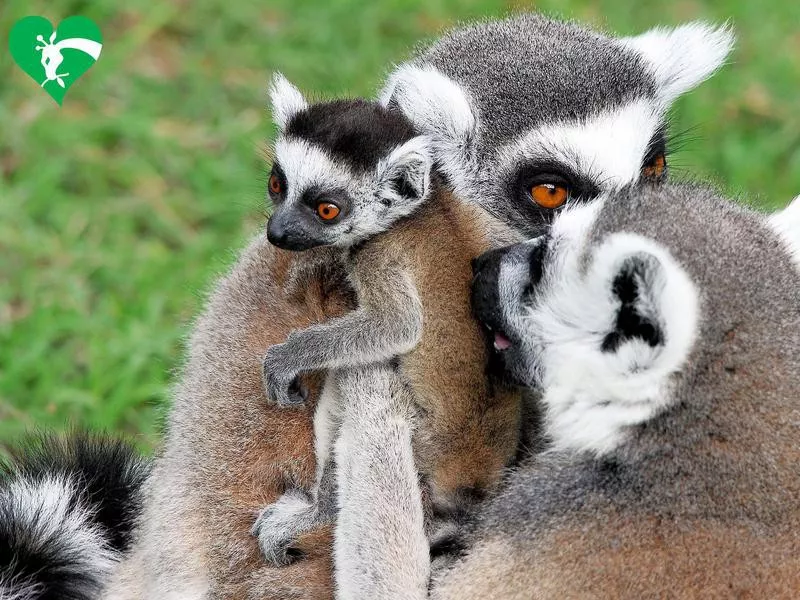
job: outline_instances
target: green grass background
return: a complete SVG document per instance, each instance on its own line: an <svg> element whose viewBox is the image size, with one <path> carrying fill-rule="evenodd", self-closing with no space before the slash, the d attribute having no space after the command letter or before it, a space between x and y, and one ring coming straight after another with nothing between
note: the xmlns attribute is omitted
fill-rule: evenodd
<svg viewBox="0 0 800 600"><path fill-rule="evenodd" d="M181 363L182 342L210 284L234 260L235 252L263 223L265 172L262 150L272 132L265 106L267 75L277 68L317 97L373 93L389 65L404 58L413 44L460 20L538 9L625 34L693 19L732 20L740 38L730 65L675 107L675 131L687 132L671 162L676 171L714 178L727 190L770 208L783 206L800 188L800 3L781 0L764 7L749 0L708 3L694 1L550 0L534 3L487 0L370 1L334 0L237 0L149 1L5 0L0 7L0 447L36 426L61 429L73 424L133 434L144 449L157 444L175 368ZM7 48L8 32L17 18L36 13L55 21L77 13L97 21L106 42L99 62L70 90L61 109L12 63Z"/></svg>

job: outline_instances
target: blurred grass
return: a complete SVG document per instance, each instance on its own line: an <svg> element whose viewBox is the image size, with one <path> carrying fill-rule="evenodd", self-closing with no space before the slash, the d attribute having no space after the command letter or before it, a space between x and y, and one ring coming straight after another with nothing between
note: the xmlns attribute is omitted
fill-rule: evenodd
<svg viewBox="0 0 800 600"><path fill-rule="evenodd" d="M0 11L0 443L36 426L63 428L71 423L134 434L145 449L155 445L185 335L209 285L263 221L264 166L259 151L271 132L265 105L267 75L277 68L314 96L373 93L389 65L404 58L418 39L429 38L456 21L534 8L627 34L696 18L733 21L740 39L731 65L676 106L674 132L685 132L672 163L680 171L710 177L768 208L780 207L800 191L800 115L797 98L800 70L800 3L773 2L767 10L747 0L710 4L691 2L548 0L536 4L490 0L289 1L203 0L153 3L148 1L5 0ZM56 22L75 13L94 19L103 31L105 44L101 60L70 90L61 109L12 63L5 46L12 23L28 14L41 14Z"/></svg>

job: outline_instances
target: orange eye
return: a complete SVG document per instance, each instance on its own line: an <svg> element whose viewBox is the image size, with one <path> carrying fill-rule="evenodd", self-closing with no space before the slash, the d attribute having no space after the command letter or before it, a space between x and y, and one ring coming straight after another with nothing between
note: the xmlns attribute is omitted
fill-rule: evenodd
<svg viewBox="0 0 800 600"><path fill-rule="evenodd" d="M643 167L642 174L645 178L658 179L664 175L666 168L666 160L664 154L659 154L652 159L648 164Z"/></svg>
<svg viewBox="0 0 800 600"><path fill-rule="evenodd" d="M544 184L538 184L531 187L530 194L533 201L543 208L552 209L559 208L566 202L569 197L569 192L567 188L560 185L546 183Z"/></svg>
<svg viewBox="0 0 800 600"><path fill-rule="evenodd" d="M270 176L268 184L269 190L273 195L277 195L281 193L282 189L281 183L279 177L274 173Z"/></svg>
<svg viewBox="0 0 800 600"><path fill-rule="evenodd" d="M320 203L317 207L317 212L321 219L326 220L326 221L335 219L339 215L340 211L339 207L332 203Z"/></svg>

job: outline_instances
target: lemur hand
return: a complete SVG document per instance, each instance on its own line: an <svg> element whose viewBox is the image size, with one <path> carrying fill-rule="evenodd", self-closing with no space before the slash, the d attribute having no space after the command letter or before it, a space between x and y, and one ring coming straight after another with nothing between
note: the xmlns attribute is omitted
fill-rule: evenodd
<svg viewBox="0 0 800 600"><path fill-rule="evenodd" d="M259 545L267 562L275 566L283 566L288 565L302 557L302 553L292 547L301 535L322 524L317 511L315 504L311 498L300 490L290 490L285 493L274 503L264 508L260 513L250 533L258 538Z"/></svg>
<svg viewBox="0 0 800 600"><path fill-rule="evenodd" d="M307 398L307 394L304 388L300 384L297 378L297 373L286 370L286 361L283 355L284 344L278 344L269 348L263 360L263 374L266 393L269 400L274 402L281 406L295 406L303 404Z"/></svg>

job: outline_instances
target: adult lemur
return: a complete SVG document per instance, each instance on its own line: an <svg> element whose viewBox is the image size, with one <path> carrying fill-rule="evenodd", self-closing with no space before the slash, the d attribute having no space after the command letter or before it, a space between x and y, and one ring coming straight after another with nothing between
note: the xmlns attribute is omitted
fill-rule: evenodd
<svg viewBox="0 0 800 600"><path fill-rule="evenodd" d="M787 246L763 218L698 186L632 187L560 213L549 232L526 243L488 253L477 261L473 298L477 314L492 332L506 341L502 356L510 375L541 394L548 451L519 465L500 494L482 506L462 559L450 569L433 574L431 597L442 599L615 598L795 598L800 587L800 279ZM341 506L336 532L337 582L340 598L427 598L428 549L420 540L420 504L400 510L393 499L417 495L405 417L408 402L391 369L364 369L340 374L350 446L339 451ZM422 582L412 589L404 582Z"/></svg>
<svg viewBox="0 0 800 600"><path fill-rule="evenodd" d="M341 273L341 285L323 286L321 279L299 267L295 255L272 248L262 234L246 249L229 275L220 282L190 340L187 361L176 389L165 445L145 487L145 505L132 550L114 574L106 598L330 597L329 531L314 531L299 542L307 559L284 569L266 566L250 529L259 510L279 497L287 483L311 487L314 477L311 410L287 412L267 404L260 380L263 348L284 341L290 331L337 315L354 307ZM459 148L470 149L461 187L470 199L482 192L493 199L489 208L522 233L550 219L549 213L528 208L527 192L540 184L554 196L583 195L582 182L589 181L601 191L639 177L642 172L653 178L664 174L658 135L664 111L675 96L697 84L724 60L727 34L696 26L653 32L634 38L612 39L574 25L526 17L458 30L423 54L458 82L457 96L466 91L469 111L457 103L430 135L439 136L449 177L458 182ZM418 126L436 124L437 113L428 111L411 78L396 80L399 101ZM541 150L556 159L552 179L547 172L525 170ZM447 70L436 49L448 48L463 61ZM24 495L13 498L13 506L33 506L38 499ZM645 118L616 119L637 113L636 100ZM492 155L492 144L499 144L504 152ZM97 571L96 580L103 581L107 571ZM441 86L429 90L439 100ZM104 547L112 561L120 556ZM486 85L468 84L490 78ZM521 144L508 144L517 135Z"/></svg>

